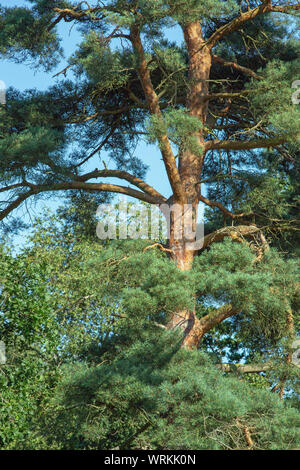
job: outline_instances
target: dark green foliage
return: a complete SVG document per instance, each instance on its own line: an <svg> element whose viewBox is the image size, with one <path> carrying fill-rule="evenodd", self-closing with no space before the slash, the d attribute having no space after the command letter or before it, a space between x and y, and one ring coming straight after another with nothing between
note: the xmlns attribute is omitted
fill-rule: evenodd
<svg viewBox="0 0 300 470"><path fill-rule="evenodd" d="M64 448L112 449L116 447L122 449L136 448L165 449L247 449L243 432L246 425L255 433L255 449L267 449L292 448L299 445L300 431L299 413L288 405L282 403L265 389L250 386L242 380L223 376L215 367L208 357L197 352L192 353L179 349L179 338L171 333L160 334L136 316L134 321L139 322L140 336L133 330L132 345L125 347L118 339L114 345L118 352L110 359L109 353L101 354L101 347L95 359L99 364L95 366L85 363L79 363L63 370L64 377L59 385L51 408L51 416L46 418L51 441L61 441ZM131 328L126 325L126 338L130 338Z"/></svg>
<svg viewBox="0 0 300 470"><path fill-rule="evenodd" d="M293 104L291 98L292 90L291 85L295 77L298 77L300 73L300 66L299 62L300 50L298 49L298 55L297 59L288 61L276 60L270 61L264 70L258 72L262 73L263 79L257 84L252 82L252 86L255 90L252 96L250 109L255 117L263 120L267 119L275 130L280 134L284 132L288 134L293 133L299 129L300 115L299 106ZM290 143L292 147L297 148L297 138L290 138Z"/></svg>
<svg viewBox="0 0 300 470"><path fill-rule="evenodd" d="M48 12L42 11L43 17L39 13L38 8L31 10L28 8L0 8L0 53L19 62L25 61L28 57L45 66L48 70L54 66L62 53L62 49L59 48L59 44L57 36L55 32L48 29L49 20L54 16L48 5ZM51 1L46 3L58 4L66 3L66 2Z"/></svg>

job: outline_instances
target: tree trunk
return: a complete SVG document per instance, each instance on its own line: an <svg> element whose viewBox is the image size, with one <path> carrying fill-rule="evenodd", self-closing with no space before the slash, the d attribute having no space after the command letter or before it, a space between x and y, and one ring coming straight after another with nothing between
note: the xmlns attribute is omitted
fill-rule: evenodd
<svg viewBox="0 0 300 470"><path fill-rule="evenodd" d="M194 244L196 240L197 213L201 188L199 182L201 178L201 172L205 154L200 155L193 153L190 149L185 149L179 158L179 172L185 195L185 201L176 200L172 201L178 207L170 213L170 228L169 247L172 251L172 257L180 270L186 271L191 269L195 252ZM189 76L190 88L187 96L186 105L190 116L197 117L205 126L208 106L207 96L209 92L209 79L211 64L211 54L205 45L200 22L196 21L184 26L183 30L189 56ZM196 316L195 307L192 311L184 310L173 314L168 324L168 329L181 328L184 332L183 345L189 349L198 348L203 332L202 324ZM200 147L204 148L204 140L203 129L193 135Z"/></svg>
<svg viewBox="0 0 300 470"><path fill-rule="evenodd" d="M191 246L195 240L195 234L197 211L197 206L193 204L189 205L183 205L177 204L176 209L170 212L170 229L169 247L172 251L171 256L179 269L186 272L192 268L195 251ZM187 310L176 312L172 315L167 325L168 329L174 329L179 328L184 331L184 335L182 345L190 349L197 348L199 344L200 340L199 320L196 316L194 307L193 311Z"/></svg>

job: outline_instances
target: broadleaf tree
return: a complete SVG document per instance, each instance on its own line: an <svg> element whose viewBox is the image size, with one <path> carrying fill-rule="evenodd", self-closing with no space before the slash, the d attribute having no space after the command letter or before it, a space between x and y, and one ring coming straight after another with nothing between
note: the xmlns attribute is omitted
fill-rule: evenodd
<svg viewBox="0 0 300 470"><path fill-rule="evenodd" d="M76 25L83 39L59 75L60 83L46 91L28 90L22 93L9 88L5 105L0 106L0 162L1 192L6 199L1 204L0 218L5 222L25 201L51 194L92 194L101 201L103 194L123 194L152 205L159 205L170 210L169 235L166 243L158 241L141 255L145 260L156 247L174 262L165 272L168 282L162 286L160 274L151 281L131 286L132 302L146 304L148 313L159 314L162 328L182 330L182 346L189 349L222 344L222 337L228 342L238 331L250 362L255 359L251 354L251 347L261 340L261 350L273 359L275 344L281 363L277 364L279 381L274 387L282 395L292 362L292 345L299 329L297 266L297 235L299 228L297 219L299 159L299 107L294 84L300 76L299 47L297 28L300 6L296 1L200 1L103 1L84 2L31 0L31 7L0 9L0 51L3 57L17 61L28 60L49 70L58 62L61 53L57 27L61 23ZM135 149L141 138L157 146L171 189L171 196L164 195L147 183L144 155L136 155ZM195 245L197 234L197 214L200 204L205 205L206 233L201 247ZM108 152L112 166L98 169L100 152ZM172 29L182 36L182 42L170 40ZM133 268L146 268L138 255ZM121 184L107 182L107 178L117 178ZM164 271L163 266L157 265L156 272ZM164 302L153 301L156 297L164 298Z"/></svg>

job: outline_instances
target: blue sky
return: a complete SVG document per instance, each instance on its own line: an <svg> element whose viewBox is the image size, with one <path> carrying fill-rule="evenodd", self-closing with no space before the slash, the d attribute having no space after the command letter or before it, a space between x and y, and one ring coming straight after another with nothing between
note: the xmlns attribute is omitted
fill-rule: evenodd
<svg viewBox="0 0 300 470"><path fill-rule="evenodd" d="M36 88L40 90L44 90L60 81L60 77L53 77L55 73L63 69L67 63L67 59L72 53L81 39L81 37L75 28L71 28L72 24L64 23L59 23L58 30L63 39L62 43L65 56L61 61L56 70L47 73L42 70L33 68L31 64L27 63L18 64L5 60L0 60L0 81L3 81L7 87L14 87L20 90L24 90L30 88ZM141 142L136 151L136 155L141 157L144 163L150 166L145 180L166 196L171 195L170 187L163 165L160 154L154 146L147 145ZM39 213L42 207L46 206L54 209L59 205L59 201L57 197L53 197L45 202L41 202L34 206L29 202L30 211L31 217ZM4 7L23 6L30 6L29 2L25 0L0 0L0 6ZM171 39L181 42L182 38L181 30L177 28L170 32ZM18 215L22 215L28 220L28 212L25 206L18 210ZM89 165L85 168L88 172L94 167ZM115 182L120 183L121 180L111 179L111 182ZM105 154L100 156L105 160Z"/></svg>

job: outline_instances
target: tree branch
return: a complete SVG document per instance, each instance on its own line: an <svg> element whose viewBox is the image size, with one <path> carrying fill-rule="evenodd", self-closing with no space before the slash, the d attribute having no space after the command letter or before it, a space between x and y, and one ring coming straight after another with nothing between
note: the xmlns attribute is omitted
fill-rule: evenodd
<svg viewBox="0 0 300 470"><path fill-rule="evenodd" d="M225 207L219 202L215 201L211 201L205 197L201 195L199 195L199 200L207 205L211 207L216 207L222 211L225 215L233 219L237 218L244 217L247 215L251 215L248 213L243 213L235 214L233 213Z"/></svg>
<svg viewBox="0 0 300 470"><path fill-rule="evenodd" d="M78 177L77 180L84 182L88 180L93 178L104 177L114 177L118 178L123 179L134 185L140 189L147 194L161 201L161 203L168 201L164 196L153 188L140 178L129 173L125 171L119 170L107 170L109 169L101 170L95 169L94 171Z"/></svg>
<svg viewBox="0 0 300 470"><path fill-rule="evenodd" d="M63 8L65 9L58 8L54 8L53 11L59 14L60 19L62 18L67 22L74 20L93 19L94 21L98 21L103 20L104 16L100 18L92 18L90 17L91 13L95 13L102 10L104 8L102 7L98 7L94 8L89 9L76 11L75 9ZM55 19L54 24L56 21Z"/></svg>
<svg viewBox="0 0 300 470"><path fill-rule="evenodd" d="M300 3L294 5L276 6L272 6L272 2L268 0L264 0L260 5L253 9L247 11L243 13L239 16L230 22L220 28L212 34L206 42L206 46L210 48L214 47L218 41L222 40L225 36L237 30L246 22L253 19L262 14L270 12L276 12L285 13L289 14L300 9Z"/></svg>
<svg viewBox="0 0 300 470"><path fill-rule="evenodd" d="M114 109L102 111L100 111L86 117L76 119L72 120L64 121L68 124L74 124L86 122L101 116L117 115L121 114L129 109L133 108L135 107L131 106L129 107L126 103L122 106Z"/></svg>
<svg viewBox="0 0 300 470"><path fill-rule="evenodd" d="M139 29L133 25L130 35L133 47L138 57L138 71L140 79L145 95L148 106L151 114L156 116L162 119L161 109L160 109L158 97L154 89L151 79L150 74L145 56L144 49L141 41ZM167 135L164 134L158 138L159 145L165 166L169 180L171 186L175 197L180 200L185 201L185 196L181 180L174 155Z"/></svg>
<svg viewBox="0 0 300 470"><path fill-rule="evenodd" d="M202 336L214 327L220 323L224 320L241 312L241 309L235 309L231 303L224 305L201 318L200 317L199 327L201 330Z"/></svg>
<svg viewBox="0 0 300 470"><path fill-rule="evenodd" d="M2 211L0 211L0 220L2 220L14 210L19 207L22 203L30 197L35 194L35 191L31 189L30 190L30 191L19 196L19 197L9 204L7 208Z"/></svg>
<svg viewBox="0 0 300 470"><path fill-rule="evenodd" d="M114 133L117 127L118 121L119 123L119 119L118 117L116 125L112 126L111 130L109 132L98 147L89 155L83 160L79 163L74 166L74 168L77 168L85 163L103 148L103 146L107 143L110 138Z"/></svg>
<svg viewBox="0 0 300 470"><path fill-rule="evenodd" d="M275 365L269 362L265 362L267 363L255 364L236 364L226 363L218 364L215 366L225 372L251 373L256 373L265 372L272 369ZM275 391L279 388L279 384L278 386L274 387L271 391ZM296 366L296 367L300 367L300 366L294 363L292 364Z"/></svg>
<svg viewBox="0 0 300 470"><path fill-rule="evenodd" d="M56 184L42 187L36 186L38 192L50 191L63 190L75 189L94 190L102 192L106 192L121 193L151 204L156 204L161 202L161 200L157 198L131 188L117 185L113 184L97 183L87 183L78 181L69 182L61 183Z"/></svg>
<svg viewBox="0 0 300 470"><path fill-rule="evenodd" d="M93 191L106 192L119 193L127 195L139 200L153 204L158 204L163 202L160 198L152 196L141 191L138 191L129 187L120 186L112 184L96 183L87 183L80 181L71 181L49 185L36 185L30 184L31 189L27 192L19 196L19 197L9 204L7 208L0 212L0 220L2 220L26 200L33 195L49 191L55 191L76 189L80 189ZM24 187L29 185L24 183Z"/></svg>
<svg viewBox="0 0 300 470"><path fill-rule="evenodd" d="M267 139L259 139L247 141L239 141L231 140L221 141L217 140L207 141L205 144L205 150L214 150L218 149L233 150L248 150L258 148L263 148L274 147L283 144L287 142L287 137L279 136L281 137L275 137Z"/></svg>
<svg viewBox="0 0 300 470"><path fill-rule="evenodd" d="M222 241L226 237L230 237L235 240L239 240L240 241L247 237L254 238L257 234L261 232L261 229L255 225L239 225L237 226L232 226L224 227L209 234L205 236L203 241L203 245L201 249L202 250L211 245L212 243Z"/></svg>
<svg viewBox="0 0 300 470"><path fill-rule="evenodd" d="M215 55L212 55L212 58L213 62L218 63L226 67L230 67L241 72L242 73L256 79L257 80L263 80L263 77L259 76L255 72L248 68L237 64L237 63L231 61L227 61L224 59Z"/></svg>
<svg viewBox="0 0 300 470"><path fill-rule="evenodd" d="M20 182L22 183L18 183L4 187L0 188L0 193L3 192L4 192L21 187L27 186L30 187L30 183L26 184L26 182Z"/></svg>

